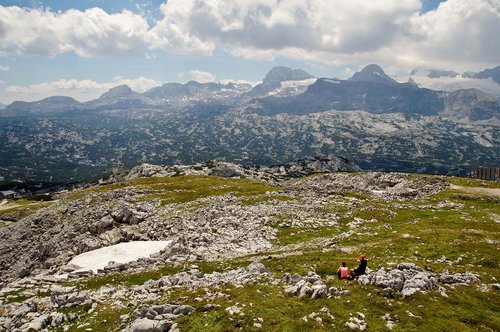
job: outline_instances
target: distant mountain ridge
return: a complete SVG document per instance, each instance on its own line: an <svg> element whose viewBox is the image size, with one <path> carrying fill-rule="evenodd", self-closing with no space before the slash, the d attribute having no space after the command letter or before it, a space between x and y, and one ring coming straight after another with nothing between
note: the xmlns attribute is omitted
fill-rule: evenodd
<svg viewBox="0 0 500 332"><path fill-rule="evenodd" d="M197 103L206 104L223 104L232 107L240 107L261 115L270 115L282 113L297 114L306 114L331 110L362 110L373 114L392 113L431 115L442 115L462 121L484 121L486 116L500 121L499 102L491 99L486 102L485 96L478 96L478 90L470 89L465 95L472 99L446 97L446 93L418 87L413 81L406 83L399 83L385 73L381 67L371 63L347 80L324 78L317 79L303 70L284 67L274 67L267 74L262 83L252 87L247 84L200 83L193 81L185 83L166 83L142 93L134 92L128 85L114 87L97 99L85 103L81 103L72 98L55 96L34 102L14 102L6 107L5 111L28 112L56 112L76 110L88 110L123 109L174 108L179 109L191 107ZM451 71L429 70L427 76L432 77L454 76L459 74ZM473 75L479 77L495 77L500 68L500 66ZM453 106L446 105L453 99ZM459 105L458 101L463 101L463 106ZM291 85L285 82L298 82Z"/></svg>
<svg viewBox="0 0 500 332"><path fill-rule="evenodd" d="M0 113L0 170L6 180L25 179L52 181L76 181L100 178L118 161L129 167L142 163L161 164L190 164L212 159L247 165L275 165L313 155L342 155L366 170L375 170L458 174L473 166L497 166L500 155L500 106L498 100L477 89L464 89L453 91L437 91L419 87L415 82L399 83L390 77L378 65L368 65L350 79L316 78L302 71L279 67L271 70L260 85L187 82L183 84L171 82L139 94L126 85L112 88L97 99L83 103L67 97L52 97L31 103L15 102Z"/></svg>
<svg viewBox="0 0 500 332"><path fill-rule="evenodd" d="M5 110L45 110L49 109L51 110L70 109L80 104L82 104L73 98L64 96L53 96L34 102L30 102L16 101L7 106L6 106Z"/></svg>
<svg viewBox="0 0 500 332"><path fill-rule="evenodd" d="M486 69L479 72L467 71L461 74L455 71L447 70L430 69L416 68L411 71L410 75L414 75L418 73L422 73L426 76L430 78L451 77L476 78L474 79L486 79L490 78L496 83L500 84L500 65L490 69Z"/></svg>
<svg viewBox="0 0 500 332"><path fill-rule="evenodd" d="M477 78L481 79L490 78L497 83L500 84L500 65L490 69L486 69L476 74L474 77Z"/></svg>
<svg viewBox="0 0 500 332"><path fill-rule="evenodd" d="M476 89L468 89L466 94L470 99L460 98L461 104L453 97L446 97L447 93L419 87L411 81L407 83L399 83L390 77L377 65L372 64L367 66L347 80L320 78L310 85L304 93L286 98L264 97L246 107L247 111L263 115L274 115L282 113L295 114L310 114L334 109L343 111L360 110L374 114L393 113L402 113L406 115L415 115L434 116L441 115L447 118L465 122L486 120L490 119L496 124L500 119L500 103L492 98L485 97L486 94ZM447 106L453 99L453 106Z"/></svg>
<svg viewBox="0 0 500 332"><path fill-rule="evenodd" d="M360 71L355 73L349 80L356 82L371 82L388 84L390 85L397 84L399 83L387 75L385 73L381 67L375 64L370 64L365 67Z"/></svg>
<svg viewBox="0 0 500 332"><path fill-rule="evenodd" d="M310 79L315 77L302 70L298 69L293 70L289 68L285 67L275 67L271 69L263 80L263 83L256 85L252 90L247 93L248 96L253 97L261 96L265 95L274 90L280 87L282 82L289 81L300 81Z"/></svg>
<svg viewBox="0 0 500 332"><path fill-rule="evenodd" d="M112 88L98 99L83 103L69 97L51 97L35 102L14 102L6 107L6 111L25 112L61 112L75 110L136 109L177 109L190 108L197 104L203 105L212 104L216 109L218 104L233 107L242 107L248 111L262 115L271 115L283 113L296 114L307 114L332 110L362 110L373 114L392 113L431 115L442 115L459 121L482 121L490 119L500 122L499 102L480 95L478 90L471 89L466 93L459 93L462 97L458 99L444 92L421 88L411 81L407 83L399 83L385 73L381 67L371 63L347 80L324 78L317 79L303 70L284 67L275 67L268 72L262 83L252 87L247 84L200 83L193 81L185 83L166 83L142 93L134 92L127 84ZM432 70L427 74L434 77L453 76L456 72ZM493 77L500 66L474 75L484 77ZM471 100L467 100L463 96L468 96ZM292 84L286 82L297 82Z"/></svg>

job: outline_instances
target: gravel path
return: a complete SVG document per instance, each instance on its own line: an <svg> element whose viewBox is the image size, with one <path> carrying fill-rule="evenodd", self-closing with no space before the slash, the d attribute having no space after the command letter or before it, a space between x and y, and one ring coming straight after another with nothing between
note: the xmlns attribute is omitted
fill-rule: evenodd
<svg viewBox="0 0 500 332"><path fill-rule="evenodd" d="M500 196L500 188L492 188L472 187L466 187L454 185L449 186L451 189L455 189L467 192L472 193L486 194L494 196Z"/></svg>

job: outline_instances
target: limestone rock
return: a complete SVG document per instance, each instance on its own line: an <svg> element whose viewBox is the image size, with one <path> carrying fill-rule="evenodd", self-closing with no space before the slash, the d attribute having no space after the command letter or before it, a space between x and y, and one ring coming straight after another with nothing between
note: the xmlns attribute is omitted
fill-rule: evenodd
<svg viewBox="0 0 500 332"><path fill-rule="evenodd" d="M171 322L165 321L159 321L146 318L140 318L135 320L127 330L129 332L161 332L168 331L172 324Z"/></svg>

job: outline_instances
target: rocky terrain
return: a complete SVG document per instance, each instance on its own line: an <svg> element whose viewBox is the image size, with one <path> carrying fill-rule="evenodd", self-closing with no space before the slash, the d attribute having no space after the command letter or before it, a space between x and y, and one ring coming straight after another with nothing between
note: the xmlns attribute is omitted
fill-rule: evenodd
<svg viewBox="0 0 500 332"><path fill-rule="evenodd" d="M500 219L498 184L450 177L378 172L336 172L341 164L319 159L312 159L285 166L253 169L222 162L213 162L188 166L161 166L144 164L127 173L117 174L101 185L57 194L51 202L18 202L16 206L0 211L0 274L0 329L11 331L44 330L134 331L311 330L327 331L335 329L372 330L499 330L500 322L496 317L500 305L498 248ZM81 271L69 261L79 254L123 242L169 240L170 244L156 254L127 263L108 262L107 266L97 271ZM336 280L336 271L342 261L354 269L357 257L363 253L370 258L367 274L354 281ZM322 173L303 175L315 171Z"/></svg>
<svg viewBox="0 0 500 332"><path fill-rule="evenodd" d="M466 174L468 169L481 166L497 167L499 156L500 105L497 99L477 89L462 89L444 92L421 88L413 83L398 83L376 65L369 65L349 79L315 78L303 71L280 67L272 69L259 85L204 83L167 83L141 94L125 86L117 86L95 100L83 103L68 97L54 96L34 103L16 102L0 112L0 174L5 181L28 180L60 183L88 181L105 177L118 162L129 168L141 163L162 164L190 164L216 159L250 166L283 164L309 155L341 155L353 161L364 170L414 172L441 174Z"/></svg>

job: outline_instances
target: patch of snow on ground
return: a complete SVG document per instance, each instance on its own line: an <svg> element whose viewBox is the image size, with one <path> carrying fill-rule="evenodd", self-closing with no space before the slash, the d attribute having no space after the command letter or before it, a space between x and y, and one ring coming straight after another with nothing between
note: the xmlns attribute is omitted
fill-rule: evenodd
<svg viewBox="0 0 500 332"><path fill-rule="evenodd" d="M157 253L166 248L172 241L133 241L131 242L126 242L86 252L74 257L68 264L72 264L79 267L78 271L85 271L92 270L96 273L98 269L102 269L112 261L118 263L126 263L134 261L140 258L146 258L153 254Z"/></svg>

